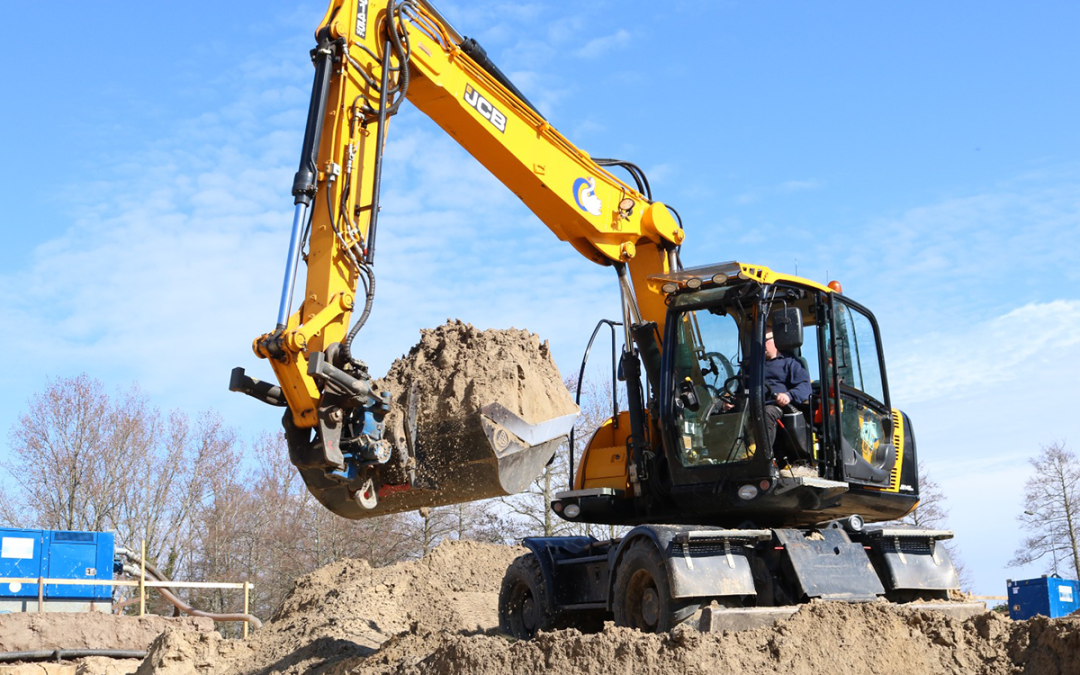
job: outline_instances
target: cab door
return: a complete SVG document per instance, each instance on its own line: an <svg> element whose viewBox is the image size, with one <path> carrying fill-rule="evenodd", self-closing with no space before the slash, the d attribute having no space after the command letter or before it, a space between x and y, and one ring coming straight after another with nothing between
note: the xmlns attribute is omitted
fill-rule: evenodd
<svg viewBox="0 0 1080 675"><path fill-rule="evenodd" d="M834 294L829 299L830 309L824 329L827 359L823 359L826 386L822 391L833 449L832 455L837 459L842 479L850 483L883 487L889 484L898 454L893 443L892 416L878 326L872 314L856 303Z"/></svg>

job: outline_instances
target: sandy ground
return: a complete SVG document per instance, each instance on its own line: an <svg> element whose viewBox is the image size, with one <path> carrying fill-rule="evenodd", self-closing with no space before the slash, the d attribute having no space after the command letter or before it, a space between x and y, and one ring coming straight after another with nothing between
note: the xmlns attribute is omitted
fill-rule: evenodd
<svg viewBox="0 0 1080 675"><path fill-rule="evenodd" d="M497 632L497 594L503 571L522 549L469 542L446 542L425 558L374 570L362 561L340 561L301 578L279 614L246 641L221 639L217 633L182 625L170 625L153 643L143 663L96 659L82 664L80 675L117 675L137 669L138 675L251 675L272 673L346 675L426 674L636 673L648 674L737 672L746 675L782 672L792 675L945 673L949 674L1080 673L1080 618L1044 619L1015 622L990 612L966 620L879 603L859 605L820 603L809 605L776 626L733 634L703 634L683 627L669 634L649 635L608 625L602 633L585 635L573 630L543 634L528 642L513 641ZM59 644L67 627L59 615L45 615L34 623L41 638ZM0 617L0 640L9 640L10 616ZM45 624L58 622L52 635ZM117 627L117 634L129 634L128 629Z"/></svg>

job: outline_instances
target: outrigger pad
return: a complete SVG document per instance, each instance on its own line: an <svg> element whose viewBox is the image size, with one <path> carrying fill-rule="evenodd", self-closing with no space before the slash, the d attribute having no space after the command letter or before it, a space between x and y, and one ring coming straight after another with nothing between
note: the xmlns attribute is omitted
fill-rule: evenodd
<svg viewBox="0 0 1080 675"><path fill-rule="evenodd" d="M773 529L775 537L784 548L794 578L804 595L811 599L816 598L851 602L872 601L885 594L885 590L862 544L852 542L843 528L829 527L809 532L792 529Z"/></svg>
<svg viewBox="0 0 1080 675"><path fill-rule="evenodd" d="M890 590L935 591L959 590L960 584L958 573L943 540L952 538L953 532L946 530L934 530L902 526L867 528L864 534L873 554L880 562L884 578Z"/></svg>

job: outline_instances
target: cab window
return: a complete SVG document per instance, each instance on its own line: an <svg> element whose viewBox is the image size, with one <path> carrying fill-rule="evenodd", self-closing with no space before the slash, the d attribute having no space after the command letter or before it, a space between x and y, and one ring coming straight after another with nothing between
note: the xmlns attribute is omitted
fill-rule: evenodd
<svg viewBox="0 0 1080 675"><path fill-rule="evenodd" d="M887 407L884 379L874 324L868 315L856 308L839 301L834 303L835 349L832 362L839 384L839 419L841 452L845 466L845 479L872 484L886 484L890 478L888 470L895 458L889 430L891 414Z"/></svg>
<svg viewBox="0 0 1080 675"><path fill-rule="evenodd" d="M884 404L885 400L883 381L875 331L870 318L861 312L843 303L838 303L836 307L835 322L837 333L837 344L836 365L841 383L855 389Z"/></svg>
<svg viewBox="0 0 1080 675"><path fill-rule="evenodd" d="M714 308L683 312L677 316L676 344L674 366L674 391L675 418L680 434L679 456L682 464L689 467L721 464L748 459L752 451L747 441L746 408L745 399L731 395L737 390L743 353L739 325L734 318L722 310Z"/></svg>

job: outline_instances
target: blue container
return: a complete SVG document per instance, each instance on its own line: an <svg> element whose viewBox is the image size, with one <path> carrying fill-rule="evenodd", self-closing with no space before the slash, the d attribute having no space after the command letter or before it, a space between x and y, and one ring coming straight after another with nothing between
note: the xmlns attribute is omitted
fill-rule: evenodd
<svg viewBox="0 0 1080 675"><path fill-rule="evenodd" d="M100 579L113 580L114 533L58 531L0 528L0 578ZM45 600L60 601L111 602L112 586L47 584L44 589ZM37 585L32 583L7 582L0 584L0 600L37 600L38 592Z"/></svg>
<svg viewBox="0 0 1080 675"><path fill-rule="evenodd" d="M1046 576L1035 579L1017 581L1007 580L1008 601L1010 617L1014 620L1025 620L1037 615L1055 618L1068 615L1080 608L1080 582L1052 576Z"/></svg>

